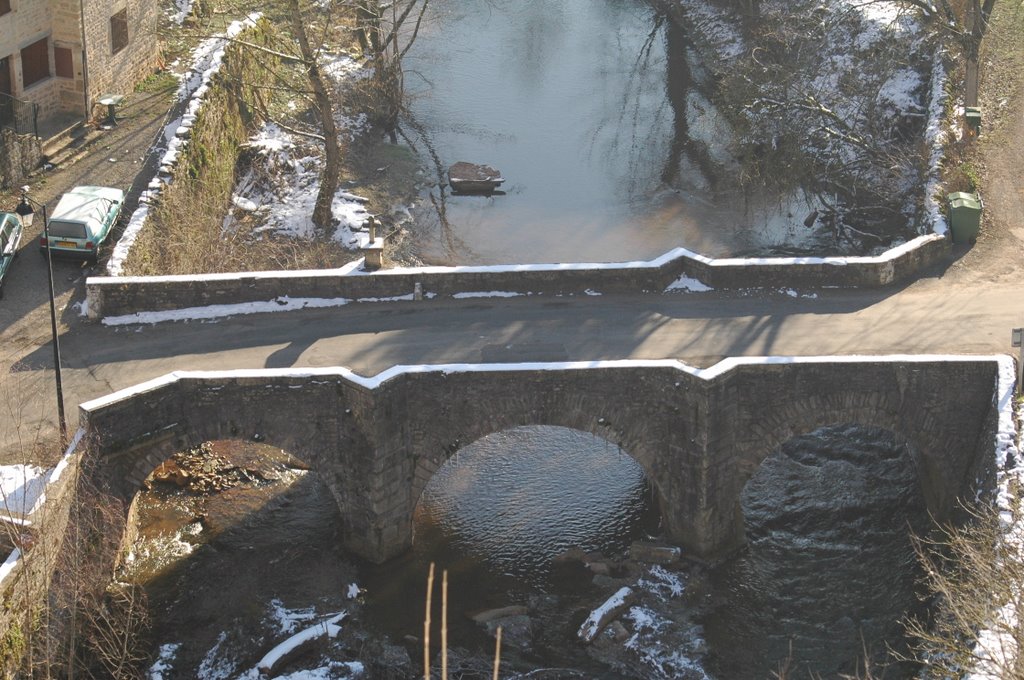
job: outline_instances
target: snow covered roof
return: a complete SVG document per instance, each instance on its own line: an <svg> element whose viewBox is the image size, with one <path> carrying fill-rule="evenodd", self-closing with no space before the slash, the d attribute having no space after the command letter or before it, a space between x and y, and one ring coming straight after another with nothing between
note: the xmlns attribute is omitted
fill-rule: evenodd
<svg viewBox="0 0 1024 680"><path fill-rule="evenodd" d="M112 203L119 203L124 201L124 193L121 189L93 186L79 186L64 194L61 198L50 217L50 221L74 222L86 224L93 235L101 230L103 221L110 209Z"/></svg>

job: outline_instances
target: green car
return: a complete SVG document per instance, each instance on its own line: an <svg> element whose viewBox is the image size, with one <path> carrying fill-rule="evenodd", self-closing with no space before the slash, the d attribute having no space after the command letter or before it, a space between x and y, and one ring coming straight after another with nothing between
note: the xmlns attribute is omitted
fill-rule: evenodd
<svg viewBox="0 0 1024 680"><path fill-rule="evenodd" d="M98 259L100 247L108 237L121 212L124 200L124 192L119 189L93 186L79 186L64 194L49 218L48 224L50 253L82 256L94 262ZM41 252L45 254L47 246L46 236L41 236L39 244Z"/></svg>
<svg viewBox="0 0 1024 680"><path fill-rule="evenodd" d="M18 253L18 248L22 235L23 227L18 215L11 213L0 213L0 298L3 293L3 285L9 270Z"/></svg>

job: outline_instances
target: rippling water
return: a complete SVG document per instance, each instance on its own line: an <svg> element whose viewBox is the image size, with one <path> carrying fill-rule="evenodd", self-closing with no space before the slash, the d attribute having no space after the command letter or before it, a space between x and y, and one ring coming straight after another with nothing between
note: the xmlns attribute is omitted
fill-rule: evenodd
<svg viewBox="0 0 1024 680"><path fill-rule="evenodd" d="M899 648L903 641L900 620L917 605L914 584L919 572L909 533L923 533L929 523L911 450L886 431L856 426L836 426L794 438L766 459L744 490L742 498L749 550L714 573L717 605L707 624L716 675L721 678L765 677L789 657L799 678L812 672L830 678L863 668L864 657L885 658L887 645ZM891 668L885 677L907 677L908 668Z"/></svg>
<svg viewBox="0 0 1024 680"><path fill-rule="evenodd" d="M488 564L495 573L543 585L554 558L573 547L615 555L626 550L630 542L641 535L650 509L646 479L638 463L613 444L588 433L557 427L523 427L491 435L467 447L440 469L425 489L416 514L416 552L432 553L440 543L445 550L468 554Z"/></svg>
<svg viewBox="0 0 1024 680"><path fill-rule="evenodd" d="M290 607L342 608L344 584L357 579L367 592L360 622L398 641L421 633L425 573L430 562L449 572L449 636L457 646L485 653L494 642L463 614L513 604L527 605L538 634L523 658L528 667L565 666L583 669L593 677L624 677L621 671L609 671L576 640L575 631L583 617L611 592L591 584L592 574L551 568L553 559L572 546L613 556L658 526L645 475L634 460L612 444L585 433L554 427L524 427L498 433L464 448L438 471L426 488L416 511L414 549L383 565L362 565L341 550L336 506L317 476L296 470L283 452L250 451L251 444L221 443L214 448L226 455L241 446L242 463L280 481L217 493L195 505L165 491L147 493L140 502L141 532L151 540L135 554L140 571L151 573L159 643L186 641L179 655L196 663L216 644L239 658L251 658L272 640L264 629L267 604L278 598ZM749 549L704 577L702 568L680 581L700 590L671 604L675 622L702 620L709 653L706 664L719 680L768 677L790 655L799 678L812 671L828 678L854 669L867 648L869 655L901 642L899 619L913 607L916 566L908 535L927 523L912 451L886 431L839 425L794 438L766 459L742 493ZM687 624L661 641L662 653L673 656L677 669L704 655L700 629ZM910 678L909 668L889 668L885 678ZM647 665L628 677L674 677L648 674Z"/></svg>

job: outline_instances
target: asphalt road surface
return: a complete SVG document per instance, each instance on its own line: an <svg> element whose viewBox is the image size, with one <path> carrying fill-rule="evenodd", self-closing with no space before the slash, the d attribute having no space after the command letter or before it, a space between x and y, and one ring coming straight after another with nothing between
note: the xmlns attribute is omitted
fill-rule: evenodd
<svg viewBox="0 0 1024 680"><path fill-rule="evenodd" d="M675 358L702 367L729 356L868 354L989 354L1010 352L1010 329L1024 324L1024 297L1017 282L989 283L978 289L929 277L902 289L878 291L830 289L795 298L780 292L647 294L631 296L498 298L465 300L353 304L337 308L239 316L210 322L173 322L151 325L110 327L86 322L71 314L61 340L64 392L71 428L77 421L76 404L175 370L345 366L369 376L397 364ZM45 342L8 354L2 367L4 380L0 460L16 460L26 443L56 428L51 345Z"/></svg>

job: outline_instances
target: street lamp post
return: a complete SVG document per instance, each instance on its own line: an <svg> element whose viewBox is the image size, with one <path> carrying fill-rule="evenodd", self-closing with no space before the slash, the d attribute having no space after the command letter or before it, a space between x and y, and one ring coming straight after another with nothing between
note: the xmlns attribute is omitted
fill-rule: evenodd
<svg viewBox="0 0 1024 680"><path fill-rule="evenodd" d="M54 288L53 283L52 253L50 247L47 213L46 205L37 202L27 196L29 186L22 186L20 201L15 211L20 217L25 227L29 227L33 224L34 214L33 204L41 208L43 223L43 236L47 266L47 273L51 328L56 387L56 394L59 429L62 446L67 443L67 429L63 398L59 340L57 327Z"/></svg>

